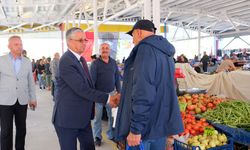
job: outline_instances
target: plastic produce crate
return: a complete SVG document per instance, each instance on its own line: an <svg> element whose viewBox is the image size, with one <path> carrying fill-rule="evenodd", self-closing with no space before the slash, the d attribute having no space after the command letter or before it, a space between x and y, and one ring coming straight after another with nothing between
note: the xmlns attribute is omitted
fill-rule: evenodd
<svg viewBox="0 0 250 150"><path fill-rule="evenodd" d="M250 145L250 132L247 131L239 128L234 128L219 124L213 123L211 122L212 125L218 130L224 133L229 137L233 139L233 141L237 141L235 142L246 145Z"/></svg>
<svg viewBox="0 0 250 150"><path fill-rule="evenodd" d="M175 140L174 143L174 150L201 150L200 147L194 146L189 145L179 141ZM229 138L228 140L228 144L221 146L210 148L206 150L234 150L234 144L233 140Z"/></svg>

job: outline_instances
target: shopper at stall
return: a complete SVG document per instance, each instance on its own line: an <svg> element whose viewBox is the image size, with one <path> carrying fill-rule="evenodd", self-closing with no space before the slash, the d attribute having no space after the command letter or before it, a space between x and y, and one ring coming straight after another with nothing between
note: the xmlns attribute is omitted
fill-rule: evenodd
<svg viewBox="0 0 250 150"><path fill-rule="evenodd" d="M100 57L93 62L92 63L90 69L91 76L93 81L93 83L96 89L102 91L106 93L113 93L117 92L120 93L121 88L120 81L120 77L118 67L115 60L110 57L110 45L107 43L102 43L100 46ZM102 136L102 114L104 105L101 103L96 103L95 106L95 117L93 125L93 131L95 139L95 145L100 146L101 146ZM112 140L113 138L112 127L113 121L112 117L111 108L107 103L105 106L107 112L108 118L108 126L107 135L108 139Z"/></svg>
<svg viewBox="0 0 250 150"><path fill-rule="evenodd" d="M218 61L215 55L212 55L211 60L211 65L213 66L217 65L217 61Z"/></svg>
<svg viewBox="0 0 250 150"><path fill-rule="evenodd" d="M224 59L218 67L216 71L217 73L225 71L232 71L236 69L234 65L233 60L231 60L227 55L223 57L225 58Z"/></svg>
<svg viewBox="0 0 250 150"><path fill-rule="evenodd" d="M231 58L233 62L236 62L240 59L238 58L236 53L232 53L232 57Z"/></svg>
<svg viewBox="0 0 250 150"><path fill-rule="evenodd" d="M51 78L52 74L50 69L50 65L51 59L49 56L46 60L46 62L44 66L45 66L45 71L46 77L45 75L46 84L46 88L49 90L51 90L51 83L52 85L51 81L52 83Z"/></svg>
<svg viewBox="0 0 250 150"><path fill-rule="evenodd" d="M174 79L175 65L173 60L173 56L175 52L174 48L166 39L161 36L154 35L156 29L153 23L148 20L139 20L134 26L132 30L127 33L133 37L133 42L135 46L125 62L125 66L123 84L120 104L118 110L117 119L115 127L115 136L117 140L126 140L129 146L132 146L132 149L138 149L135 146L139 145L142 140L145 150L165 150L166 144L166 136L173 135L183 132L183 126L181 116L174 84Z"/></svg>
<svg viewBox="0 0 250 150"><path fill-rule="evenodd" d="M58 74L59 67L59 63L60 55L57 51L54 55L54 57L50 64L50 70L52 74L52 78L51 76L52 81L51 90L51 94L53 97L53 102L55 99L56 83L56 78L58 78L59 72Z"/></svg>
<svg viewBox="0 0 250 150"><path fill-rule="evenodd" d="M32 72L32 68L30 60L21 55L23 49L21 37L17 36L11 36L8 41L8 48L10 49L10 53L6 55L0 57L0 94L1 96L0 101L0 105L1 141L1 150L13 150L13 118L15 118L16 133L15 144L15 150L25 150L26 123L27 111L28 104L33 109L35 109L37 105L35 91L35 87Z"/></svg>
<svg viewBox="0 0 250 150"><path fill-rule="evenodd" d="M177 63L188 63L188 60L184 54L181 54L181 55L177 57Z"/></svg>
<svg viewBox="0 0 250 150"><path fill-rule="evenodd" d="M39 85L40 89L45 89L45 75L46 77L45 70L44 62L41 58L39 61L39 63L37 67L38 77Z"/></svg>
<svg viewBox="0 0 250 150"><path fill-rule="evenodd" d="M68 51L64 53L60 60L59 65L59 75L56 81L57 85L56 97L52 120L60 143L61 150L77 150L77 139L80 143L80 150L95 150L94 142L90 120L94 118L94 102L106 104L108 98L110 99L109 103L111 104L116 103L117 95L113 96L109 96L109 94L94 89L94 85L93 85L85 59L81 55L84 51L86 46L87 40L84 32L79 28L73 28L69 29L66 33L66 38L68 49Z"/></svg>
<svg viewBox="0 0 250 150"><path fill-rule="evenodd" d="M208 55L207 56L206 51L204 51L204 54L202 58L201 59L202 66L203 70L203 72L207 72L208 65L210 61L210 59Z"/></svg>
<svg viewBox="0 0 250 150"><path fill-rule="evenodd" d="M27 55L27 51L26 50L22 50L22 56L28 58Z"/></svg>

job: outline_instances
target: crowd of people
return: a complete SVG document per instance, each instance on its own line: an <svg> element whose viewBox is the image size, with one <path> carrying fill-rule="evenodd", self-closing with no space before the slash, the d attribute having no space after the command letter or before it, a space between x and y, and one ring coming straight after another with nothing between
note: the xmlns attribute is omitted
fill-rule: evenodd
<svg viewBox="0 0 250 150"><path fill-rule="evenodd" d="M235 53L232 53L230 57L226 54L224 55L220 61L219 61L215 55L212 55L208 56L204 51L202 58L199 60L198 56L195 55L194 58L189 60L184 54L182 54L179 56L177 56L177 60L174 62L179 63L188 63L193 67L196 72L201 73L205 73L210 71L210 73L212 73L227 72L236 70L236 68L235 64L239 63L240 60ZM211 68L213 68L208 71L209 66Z"/></svg>
<svg viewBox="0 0 250 150"><path fill-rule="evenodd" d="M47 58L44 56L36 61L34 60L36 59L32 59L31 64L32 62L32 71L35 84L39 83L39 87L41 90L45 89L50 90L53 97L54 95L56 77L58 73L58 69L59 63L60 55L57 51L54 55L54 59L53 57L52 61L50 57ZM29 58L27 57L27 53L25 50L25 53L22 53L23 56Z"/></svg>
<svg viewBox="0 0 250 150"><path fill-rule="evenodd" d="M102 109L105 107L108 113L109 121L107 136L111 140L117 143L121 149L130 147L131 150L136 150L143 146L145 150L166 150L166 139L170 136L183 132L183 126L175 88L174 72L175 68L173 57L175 53L175 48L162 36L155 35L156 28L152 22L148 20L139 20L127 34L131 35L133 38L134 47L128 58L123 60L124 66L122 82L122 87L119 71L116 61L110 57L110 45L104 42L100 46L100 57L94 59L89 68L85 59L81 54L84 52L88 40L83 30L79 28L73 27L66 32L66 41L68 49L61 57L56 53L53 59L43 57L35 62L35 60L30 61L27 57L27 52L21 54L23 50L21 37L17 36L10 37L9 42L10 53L0 57L0 93L4 98L0 99L1 144L1 150L12 150L13 146L12 137L13 117L16 125L16 131L15 146L16 150L25 150L25 144L27 108L35 109L37 108L35 89L35 82L39 81L39 88L42 89L52 90L54 98L54 107L52 116L52 120L58 139L61 150L77 150L77 141L79 141L81 150L95 150L95 146L102 146L102 123L101 119L102 113ZM110 110L115 108L116 112ZM92 126L91 119L94 119Z"/></svg>

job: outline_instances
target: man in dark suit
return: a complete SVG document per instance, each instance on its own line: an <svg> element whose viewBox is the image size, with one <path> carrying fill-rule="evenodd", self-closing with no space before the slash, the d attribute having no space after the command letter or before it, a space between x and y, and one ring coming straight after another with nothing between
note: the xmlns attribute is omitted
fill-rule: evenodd
<svg viewBox="0 0 250 150"><path fill-rule="evenodd" d="M113 96L109 96L108 94L94 89L94 86L91 79L85 59L81 55L85 48L87 41L85 34L80 28L70 28L66 33L66 38L68 47L68 51L64 53L60 60L59 65L59 75L56 80L57 84L57 90L55 94L55 104L52 121L53 121L60 144L61 150L77 150L77 138L79 141L81 150L93 150L95 149L92 131L91 126L91 121L94 117L94 102L102 103L105 105L109 98L109 103L111 106L117 101L118 97L117 95Z"/></svg>

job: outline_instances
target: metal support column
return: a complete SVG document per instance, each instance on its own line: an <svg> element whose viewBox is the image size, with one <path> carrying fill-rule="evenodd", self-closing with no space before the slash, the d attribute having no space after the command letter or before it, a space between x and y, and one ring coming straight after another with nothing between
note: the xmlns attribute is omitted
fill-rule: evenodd
<svg viewBox="0 0 250 150"><path fill-rule="evenodd" d="M93 27L94 25L93 30L94 28L94 44L92 54L99 54L98 45L98 29L97 14L97 0L93 0L93 11L94 23Z"/></svg>
<svg viewBox="0 0 250 150"><path fill-rule="evenodd" d="M168 23L164 22L164 37L167 38L167 24Z"/></svg>
<svg viewBox="0 0 250 150"><path fill-rule="evenodd" d="M151 20L152 13L150 12L152 12L151 5L151 0L144 0L143 16L143 19L146 19Z"/></svg>
<svg viewBox="0 0 250 150"><path fill-rule="evenodd" d="M201 34L200 21L200 17L198 20L198 58L201 59Z"/></svg>
<svg viewBox="0 0 250 150"><path fill-rule="evenodd" d="M156 34L159 35L160 33L160 0L153 0L153 21L155 25L156 29L157 27Z"/></svg>

